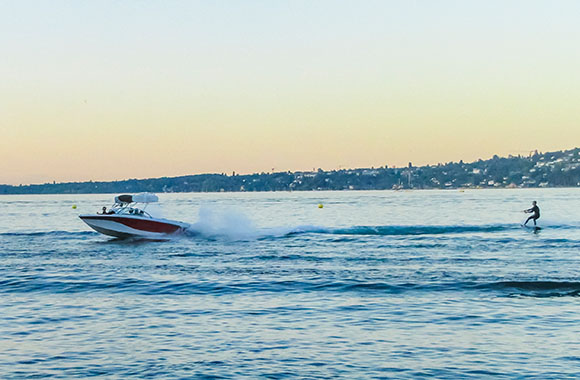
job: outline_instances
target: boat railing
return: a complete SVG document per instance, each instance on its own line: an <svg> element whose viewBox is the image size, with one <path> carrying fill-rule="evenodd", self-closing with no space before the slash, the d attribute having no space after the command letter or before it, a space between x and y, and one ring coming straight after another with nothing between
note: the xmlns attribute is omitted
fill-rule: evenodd
<svg viewBox="0 0 580 380"><path fill-rule="evenodd" d="M140 216L149 218L153 218L145 209L146 205L142 208L136 207L136 203L116 203L110 208L114 213L118 215L129 215Z"/></svg>

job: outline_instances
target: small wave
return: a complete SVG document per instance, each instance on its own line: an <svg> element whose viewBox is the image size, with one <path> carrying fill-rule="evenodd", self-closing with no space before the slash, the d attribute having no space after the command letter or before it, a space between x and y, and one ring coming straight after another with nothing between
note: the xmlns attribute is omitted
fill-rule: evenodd
<svg viewBox="0 0 580 380"><path fill-rule="evenodd" d="M418 284L403 284L395 285L379 282L362 282L354 280L340 281L327 281L319 280L309 281L285 280L265 282L261 281L237 282L222 283L218 282L188 282L154 281L139 279L120 279L116 281L84 281L77 279L61 280L32 276L24 278L16 278L0 280L0 293L23 293L32 292L66 294L99 292L116 293L131 293L143 295L187 295L198 294L225 295L260 292L275 293L336 292L345 292L366 293L370 292L391 293L400 293L410 289L432 288L432 286L422 286Z"/></svg>
<svg viewBox="0 0 580 380"><path fill-rule="evenodd" d="M536 297L552 297L575 296L580 296L580 282L570 281L501 281L478 286L481 289L486 289L506 291L512 295Z"/></svg>
<svg viewBox="0 0 580 380"><path fill-rule="evenodd" d="M324 280L320 279L300 280L220 282L198 281L190 282L155 281L131 278L104 281L100 280L86 281L72 278L68 280L49 278L41 276L28 276L24 278L11 278L0 280L0 293L40 292L45 293L87 293L96 292L119 293L130 293L144 295L177 295L210 294L215 296L248 293L301 293L320 292L370 294L398 294L412 292L438 293L443 292L490 292L500 296L544 297L580 297L580 282L568 281L519 281L471 282L454 281L444 282L398 282L390 283L378 281L342 280Z"/></svg>
<svg viewBox="0 0 580 380"><path fill-rule="evenodd" d="M97 233L93 231L74 231L76 232L56 230L54 231L42 231L20 232L6 232L0 233L0 236L15 237L39 237L46 236L65 237L82 236L86 236L97 235Z"/></svg>

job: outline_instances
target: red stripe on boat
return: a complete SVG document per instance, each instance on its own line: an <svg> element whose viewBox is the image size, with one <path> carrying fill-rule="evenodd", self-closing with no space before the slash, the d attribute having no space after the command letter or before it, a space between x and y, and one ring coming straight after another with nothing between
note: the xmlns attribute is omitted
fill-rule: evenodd
<svg viewBox="0 0 580 380"><path fill-rule="evenodd" d="M180 226L162 222L147 219L127 218L111 216L89 216L83 218L87 219L104 220L116 222L127 226L134 229L143 231L159 233L173 233L177 231L181 228Z"/></svg>

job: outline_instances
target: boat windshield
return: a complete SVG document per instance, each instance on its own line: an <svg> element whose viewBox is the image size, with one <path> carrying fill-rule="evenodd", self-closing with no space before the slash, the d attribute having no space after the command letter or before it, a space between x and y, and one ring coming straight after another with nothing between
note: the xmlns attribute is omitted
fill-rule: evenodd
<svg viewBox="0 0 580 380"><path fill-rule="evenodd" d="M153 217L145 210L147 203L143 204L143 207L139 207L138 202L128 203L119 202L112 205L110 213L120 215L126 215L139 216L149 218Z"/></svg>

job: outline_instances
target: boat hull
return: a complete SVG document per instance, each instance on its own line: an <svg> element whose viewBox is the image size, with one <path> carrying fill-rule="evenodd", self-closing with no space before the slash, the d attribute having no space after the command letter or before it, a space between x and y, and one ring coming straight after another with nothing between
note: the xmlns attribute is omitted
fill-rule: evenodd
<svg viewBox="0 0 580 380"><path fill-rule="evenodd" d="M80 219L93 229L102 234L119 238L131 238L162 239L167 239L171 235L184 231L189 224L163 219L148 218L144 217L120 215L79 215Z"/></svg>

